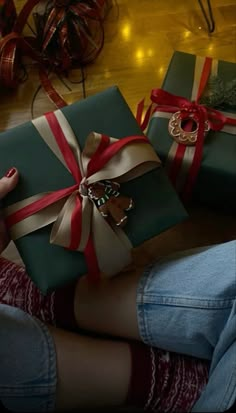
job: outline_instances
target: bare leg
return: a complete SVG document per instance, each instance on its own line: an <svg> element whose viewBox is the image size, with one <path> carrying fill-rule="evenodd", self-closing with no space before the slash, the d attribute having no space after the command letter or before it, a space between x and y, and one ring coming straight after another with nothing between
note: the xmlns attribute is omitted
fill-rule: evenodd
<svg viewBox="0 0 236 413"><path fill-rule="evenodd" d="M119 406L124 404L127 396L131 372L131 356L128 344L118 341L112 341L96 339L82 336L55 328L49 327L55 343L57 358L58 379L57 392L57 410L67 410L83 407L95 408L109 406Z"/></svg>
<svg viewBox="0 0 236 413"><path fill-rule="evenodd" d="M131 407L139 407L149 411L175 411L189 412L201 393L206 384L208 376L208 366L206 362L152 348L138 342L126 343L118 341L102 340L85 337L54 328L50 328L55 343L57 358L57 374L58 380L56 398L56 410L67 411L71 409L86 408L93 409L124 406Z"/></svg>
<svg viewBox="0 0 236 413"><path fill-rule="evenodd" d="M143 270L139 270L132 272L127 272L111 279L102 281L97 285L88 282L87 277L81 278L77 285L74 303L75 317L79 327L92 331L109 334L114 336L123 337L140 340L137 320L136 307L136 294L138 281Z"/></svg>
<svg viewBox="0 0 236 413"><path fill-rule="evenodd" d="M158 404L160 411L166 411L166 405L171 412L176 410L170 409L170 405L180 407L179 411L189 411L198 398L206 383L208 372L208 368L206 362L173 354L157 349L152 348L136 341L124 343L119 340L111 341L83 336L53 327L48 327L50 331L41 323L19 309L4 305L0 305L0 319L1 323L0 336L0 357L3 370L2 381L0 375L0 388L15 388L14 394L5 393L1 394L1 400L4 406L11 411L38 411L39 403L42 411L46 411L50 405L52 409L56 401L56 411L67 411L79 409L93 409L125 406L136 406L142 408L147 405L149 409L155 411Z"/></svg>

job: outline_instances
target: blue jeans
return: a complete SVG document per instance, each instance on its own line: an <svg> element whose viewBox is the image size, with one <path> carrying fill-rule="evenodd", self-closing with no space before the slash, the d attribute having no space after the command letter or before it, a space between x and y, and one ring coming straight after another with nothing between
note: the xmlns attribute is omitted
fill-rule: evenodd
<svg viewBox="0 0 236 413"><path fill-rule="evenodd" d="M37 319L32 317L21 310L0 303L0 400L7 409L17 412L51 412L55 410L57 371L56 370L56 355L53 340L46 326Z"/></svg>
<svg viewBox="0 0 236 413"><path fill-rule="evenodd" d="M138 285L137 300L138 319L141 337L148 344L171 351L178 352L212 360L209 381L199 400L193 408L193 412L222 412L230 408L236 398L236 241L228 243L179 253L159 261L146 270ZM17 309L4 305L0 305L0 399L6 408L14 411L29 412L52 412L55 406L57 374L55 350L53 340L46 326L34 318Z"/></svg>
<svg viewBox="0 0 236 413"><path fill-rule="evenodd" d="M193 409L193 412L221 412L229 409L236 399L236 242L232 241L224 244L195 249L175 254L160 260L146 270L139 283L137 298L137 309L140 334L144 342L150 345L172 351L212 360L208 385Z"/></svg>

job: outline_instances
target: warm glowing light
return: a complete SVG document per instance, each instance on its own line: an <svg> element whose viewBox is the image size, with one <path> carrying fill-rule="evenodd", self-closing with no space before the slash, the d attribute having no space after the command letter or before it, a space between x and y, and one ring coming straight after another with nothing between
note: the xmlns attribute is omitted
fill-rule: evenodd
<svg viewBox="0 0 236 413"><path fill-rule="evenodd" d="M144 57L144 53L142 49L138 49L136 53L137 60L138 59L142 59Z"/></svg>
<svg viewBox="0 0 236 413"><path fill-rule="evenodd" d="M129 40L130 39L131 31L131 27L129 23L128 23L124 24L124 25L121 30L123 38L126 40Z"/></svg>
<svg viewBox="0 0 236 413"><path fill-rule="evenodd" d="M212 44L210 46L209 44L208 51L212 51L214 47Z"/></svg>
<svg viewBox="0 0 236 413"><path fill-rule="evenodd" d="M70 96L72 95L69 94L65 96L62 95L63 99L65 100L68 105L72 104L76 99L74 95ZM79 100L79 97L78 98Z"/></svg>
<svg viewBox="0 0 236 413"><path fill-rule="evenodd" d="M154 53L153 50L154 49L148 49L147 51L147 55L148 57L152 57Z"/></svg>
<svg viewBox="0 0 236 413"><path fill-rule="evenodd" d="M136 59L138 60L142 60L144 56L144 53L142 49L138 49L136 52Z"/></svg>
<svg viewBox="0 0 236 413"><path fill-rule="evenodd" d="M184 37L187 38L190 36L191 32L187 30L185 31L184 32Z"/></svg>
<svg viewBox="0 0 236 413"><path fill-rule="evenodd" d="M104 77L108 79L109 78L111 77L111 73L109 69L105 69L104 76Z"/></svg>
<svg viewBox="0 0 236 413"><path fill-rule="evenodd" d="M200 30L203 28L200 26L197 28Z"/></svg>
<svg viewBox="0 0 236 413"><path fill-rule="evenodd" d="M158 71L160 75L161 73L161 76L164 72L164 67L162 66L161 65Z"/></svg>

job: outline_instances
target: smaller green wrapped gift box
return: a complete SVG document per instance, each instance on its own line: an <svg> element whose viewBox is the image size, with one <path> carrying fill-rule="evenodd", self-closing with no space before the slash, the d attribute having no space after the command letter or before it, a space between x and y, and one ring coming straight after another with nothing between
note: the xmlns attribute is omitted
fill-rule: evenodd
<svg viewBox="0 0 236 413"><path fill-rule="evenodd" d="M163 163L171 180L177 191L185 201L186 190L190 199L209 206L231 209L235 212L236 202L236 104L235 98L236 94L236 63L225 62L176 51L173 55L163 83L162 89L153 89L152 96L155 108L148 126L147 135ZM190 132L196 132L200 125L196 123L188 130L186 125L194 114L194 110L198 111L199 107L191 102L197 102L202 112L199 116L209 118L209 124L204 124L205 130L198 168L193 163L197 145L190 141L184 142L184 139L195 139L194 133L190 136ZM178 113L184 114L184 110L188 110L188 122L182 125ZM179 106L175 108L176 103L176 97ZM193 180L191 173L196 174ZM188 109L184 109L185 103Z"/></svg>
<svg viewBox="0 0 236 413"><path fill-rule="evenodd" d="M156 162L156 154L146 137L144 137L133 115L118 88L112 87L105 91L52 113L7 131L0 135L0 174L2 175L13 165L21 172L18 187L2 201L8 224L11 218L15 223L11 229L21 227L21 231L15 242L30 277L44 294L66 284L88 272L90 263L89 257L93 250L98 231L91 220L95 217L100 225L100 237L98 249L101 261L110 259L111 246L106 238L107 228L111 227L117 235L118 228L107 222L87 195L85 182L83 188L79 174L85 166L95 181L103 182L109 172L109 178L124 173L125 177L130 165L135 165L136 160L142 164L142 157L151 149L151 158ZM120 180L120 195L132 198L135 208L126 213L128 217L127 224L119 232L121 241L127 244L127 239L131 247L135 247L188 217L185 210L160 163L146 172L140 173L138 177ZM110 156L110 149L124 144L129 139L135 139L135 152L130 152L132 145L127 144L114 158L116 162L114 169L105 158ZM78 234L83 232L90 240L86 258L83 251L75 250ZM92 160L88 161L91 153L95 153L96 161L101 167L102 173ZM43 200L45 208L32 215L34 209ZM119 253L115 253L115 261L110 263L115 268L119 267ZM22 213L22 209L28 213L19 224L19 217ZM83 155L79 161L76 145L83 151ZM73 235L68 245L66 231ZM58 214L58 224L55 230L55 218L54 214ZM52 197L56 197L55 210L53 210ZM113 137L114 144L108 144L108 137ZM82 212L83 221L78 220L78 215ZM49 202L50 214L44 201ZM69 198L64 199L66 191ZM101 139L97 146L97 138ZM31 225L31 232L27 231ZM71 151L68 151L68 142ZM73 248L68 247L74 243ZM79 188L76 182L80 182ZM102 225L106 221L106 226Z"/></svg>

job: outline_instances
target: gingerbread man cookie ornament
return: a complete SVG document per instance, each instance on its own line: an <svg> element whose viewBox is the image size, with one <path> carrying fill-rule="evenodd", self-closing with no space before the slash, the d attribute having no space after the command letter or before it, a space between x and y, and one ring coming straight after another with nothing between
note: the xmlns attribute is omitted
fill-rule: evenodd
<svg viewBox="0 0 236 413"><path fill-rule="evenodd" d="M95 201L97 207L104 218L108 218L110 217L115 221L116 225L121 227L124 226L128 218L126 212L132 209L134 205L132 198L120 195L119 188L120 190L120 184L113 181L106 180L104 181L100 181L93 184L89 185L88 190L88 194L89 198Z"/></svg>

